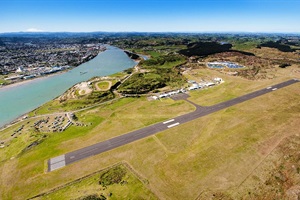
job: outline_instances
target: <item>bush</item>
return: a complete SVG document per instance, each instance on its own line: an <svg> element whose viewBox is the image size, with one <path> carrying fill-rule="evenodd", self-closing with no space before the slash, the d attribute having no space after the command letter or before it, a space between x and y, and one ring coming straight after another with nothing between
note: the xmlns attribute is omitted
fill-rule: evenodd
<svg viewBox="0 0 300 200"><path fill-rule="evenodd" d="M103 195L98 196L97 194L91 194L93 195L89 195L82 197L81 197L76 200L106 200L106 197Z"/></svg>
<svg viewBox="0 0 300 200"><path fill-rule="evenodd" d="M126 94L144 94L149 92L166 86L177 87L181 87L185 82L184 78L176 67L176 66L185 62L185 58L179 55L165 55L143 61L140 63L143 68L149 69L149 71L145 73L141 73L135 74L123 83L119 89L119 92Z"/></svg>
<svg viewBox="0 0 300 200"><path fill-rule="evenodd" d="M109 186L107 185L117 184L121 182L123 178L126 174L126 170L123 168L119 166L116 167L111 169L107 171L100 176L99 184L103 186L104 187Z"/></svg>
<svg viewBox="0 0 300 200"><path fill-rule="evenodd" d="M178 52L186 56L206 56L212 54L218 53L225 52L230 50L232 46L231 44L220 44L216 42L195 42L197 43L192 43L187 46L189 48L181 50Z"/></svg>
<svg viewBox="0 0 300 200"><path fill-rule="evenodd" d="M291 48L289 45L281 44L279 40L278 42L268 41L270 42L266 42L259 45L262 47L264 47L275 48L279 50L279 51L286 52L292 52L296 51L292 49Z"/></svg>
<svg viewBox="0 0 300 200"><path fill-rule="evenodd" d="M150 58L152 59L145 60L141 62L142 66L146 67L149 66L161 66L165 64L166 63L170 63L179 61L183 61L185 60L184 57L177 55L163 55L165 56L161 56L154 58Z"/></svg>
<svg viewBox="0 0 300 200"><path fill-rule="evenodd" d="M129 69L124 70L125 73L130 74L133 72L133 68L129 68Z"/></svg>
<svg viewBox="0 0 300 200"><path fill-rule="evenodd" d="M292 65L289 65L291 64L285 63L278 66L281 68L285 68Z"/></svg>

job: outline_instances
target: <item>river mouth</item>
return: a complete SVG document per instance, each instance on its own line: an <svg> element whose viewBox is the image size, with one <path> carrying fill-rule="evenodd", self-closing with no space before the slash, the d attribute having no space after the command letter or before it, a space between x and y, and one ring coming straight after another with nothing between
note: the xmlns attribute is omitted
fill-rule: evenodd
<svg viewBox="0 0 300 200"><path fill-rule="evenodd" d="M62 94L68 89L77 83L88 80L96 76L105 76L119 72L132 67L137 64L127 56L124 51L116 47L111 46L107 46L107 50L98 54L95 58L72 69L66 72L57 74L51 76L39 78L24 82L16 85L0 88L0 127L11 122L17 118L33 110Z"/></svg>

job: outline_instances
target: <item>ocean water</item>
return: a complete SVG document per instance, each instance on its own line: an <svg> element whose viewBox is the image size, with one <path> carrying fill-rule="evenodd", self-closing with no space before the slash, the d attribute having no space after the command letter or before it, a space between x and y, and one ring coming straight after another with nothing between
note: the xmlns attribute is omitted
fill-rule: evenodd
<svg viewBox="0 0 300 200"><path fill-rule="evenodd" d="M122 50L112 46L108 46L107 50L101 53L93 59L69 71L52 76L35 79L13 87L7 87L0 88L0 127L12 121L22 115L38 107L62 94L69 88L79 82L85 81L96 76L106 76L133 67L136 63L127 56ZM83 74L80 72L88 72Z"/></svg>

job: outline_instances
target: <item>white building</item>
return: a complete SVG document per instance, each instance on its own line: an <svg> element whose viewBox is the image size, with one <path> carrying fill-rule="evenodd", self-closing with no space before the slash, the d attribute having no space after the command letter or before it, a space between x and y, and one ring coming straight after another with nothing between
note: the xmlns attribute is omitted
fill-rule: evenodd
<svg viewBox="0 0 300 200"><path fill-rule="evenodd" d="M24 72L24 68L21 66L17 68L19 69L16 70L16 73L20 73Z"/></svg>
<svg viewBox="0 0 300 200"><path fill-rule="evenodd" d="M210 86L214 86L216 84L212 82L209 82L205 84L205 86L210 87Z"/></svg>
<svg viewBox="0 0 300 200"><path fill-rule="evenodd" d="M189 86L189 90L195 90L201 88L199 85L200 84L195 83L194 82L190 88Z"/></svg>
<svg viewBox="0 0 300 200"><path fill-rule="evenodd" d="M217 78L219 77L212 79L216 82L220 82L219 83L223 82L223 79L221 78Z"/></svg>

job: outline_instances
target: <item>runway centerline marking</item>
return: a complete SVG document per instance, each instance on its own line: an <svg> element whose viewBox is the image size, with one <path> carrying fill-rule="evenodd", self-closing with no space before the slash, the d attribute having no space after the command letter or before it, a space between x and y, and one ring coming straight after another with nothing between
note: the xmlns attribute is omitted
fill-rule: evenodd
<svg viewBox="0 0 300 200"><path fill-rule="evenodd" d="M91 152L97 149L98 148L93 148L93 149L85 151L85 152L79 154L79 155L83 155L87 153Z"/></svg>
<svg viewBox="0 0 300 200"><path fill-rule="evenodd" d="M158 123L138 130L127 133L123 135L112 138L108 140L97 143L97 147L93 145L68 153L68 154L55 157L48 160L48 170L49 172L60 168L70 164L94 155L99 154L118 147L128 144L132 142L149 136L157 133L163 130L167 130L164 128L171 128L180 124L183 124L188 122L199 118L216 112L222 109L230 107L235 105L252 99L268 93L285 87L295 83L299 83L300 80L294 79L282 83L267 87L263 89L250 93L244 95L221 103L221 105L215 105L207 107L203 109L197 109L194 111L167 121Z"/></svg>
<svg viewBox="0 0 300 200"><path fill-rule="evenodd" d="M265 89L271 89L273 87L268 87Z"/></svg>
<svg viewBox="0 0 300 200"><path fill-rule="evenodd" d="M65 161L65 155L63 155L50 159L50 164L54 164Z"/></svg>
<svg viewBox="0 0 300 200"><path fill-rule="evenodd" d="M175 121L174 120L174 119L169 120L162 123L165 124Z"/></svg>
<svg viewBox="0 0 300 200"><path fill-rule="evenodd" d="M172 124L166 127L171 128L180 124L179 122Z"/></svg>

